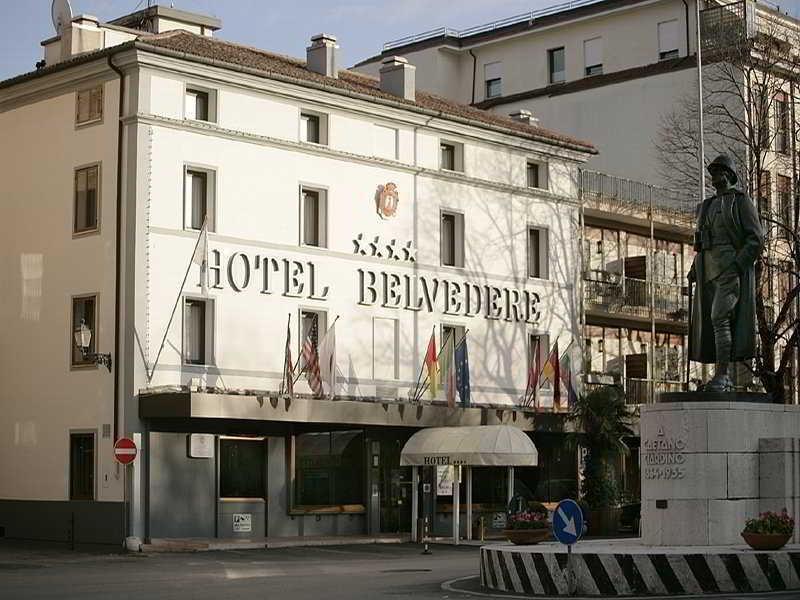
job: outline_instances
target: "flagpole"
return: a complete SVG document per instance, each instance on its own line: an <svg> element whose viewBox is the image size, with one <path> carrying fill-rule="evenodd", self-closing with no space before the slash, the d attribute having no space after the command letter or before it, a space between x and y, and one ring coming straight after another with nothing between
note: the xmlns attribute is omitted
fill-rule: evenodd
<svg viewBox="0 0 800 600"><path fill-rule="evenodd" d="M291 318L291 312L288 313L287 332L287 342L285 345L284 357L283 366L283 373L281 383L279 390L279 395L283 396L287 391L285 388L285 384L287 377L287 352L289 348L289 341L288 334L290 330Z"/></svg>
<svg viewBox="0 0 800 600"><path fill-rule="evenodd" d="M412 401L416 402L420 398L422 394L417 395L417 392L419 389L425 364L425 360L423 359L417 381L413 390L413 394ZM432 328L432 335L436 334L435 333L435 324ZM427 354L427 344L426 346L426 356Z"/></svg>
<svg viewBox="0 0 800 600"><path fill-rule="evenodd" d="M207 216L206 214L196 242L179 290L166 328L154 362L148 374L148 383L152 380L153 375L162 351L174 317L175 312L181 299L182 293L194 260L197 249L207 226Z"/></svg>

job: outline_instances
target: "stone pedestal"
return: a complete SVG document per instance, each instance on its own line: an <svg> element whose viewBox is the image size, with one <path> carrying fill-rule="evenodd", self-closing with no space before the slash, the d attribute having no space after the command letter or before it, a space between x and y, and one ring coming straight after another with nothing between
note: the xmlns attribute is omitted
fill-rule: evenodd
<svg viewBox="0 0 800 600"><path fill-rule="evenodd" d="M773 503L781 504L789 499L796 505L796 480L787 481L785 477L794 477L795 468L785 467L800 455L786 452L786 446L768 446L775 450L772 463L763 461L760 452L760 439L795 438L800 430L800 406L747 402L709 401L659 403L642 407L641 416L642 542L647 545L693 546L743 544L740 535L746 520L769 508L762 500L761 486L773 485Z"/></svg>

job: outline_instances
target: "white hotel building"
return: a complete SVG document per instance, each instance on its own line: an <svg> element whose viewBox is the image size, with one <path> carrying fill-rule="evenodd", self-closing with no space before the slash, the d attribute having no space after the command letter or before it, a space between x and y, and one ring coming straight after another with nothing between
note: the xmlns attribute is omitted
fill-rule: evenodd
<svg viewBox="0 0 800 600"><path fill-rule="evenodd" d="M118 544L126 533L141 538L216 538L397 533L411 531L411 468L399 466L399 450L412 433L423 427L510 424L531 434L539 453L539 466L517 471L517 488L547 502L567 495L577 480L575 455L563 448L564 417L544 391L539 412L521 406L531 341L541 335L543 349L558 339L562 351L577 336L577 168L596 151L589 143L416 91L412 65L390 59L376 79L337 68L335 38L315 36L305 62L212 38L221 23L215 18L154 6L104 24L89 16L76 17L44 45L45 65L0 83L0 233L2 419L0 423L0 537ZM448 407L443 395L410 402L431 331L440 345L443 332L467 333L471 383L471 406ZM294 360L314 319L322 333L336 318L336 384L332 398L314 399L302 377L292 399L280 395L288 319ZM497 509L505 502L504 470L474 469L474 516ZM209 229L209 286L200 286L200 268L191 261L204 219ZM112 444L123 435L135 439L141 454L127 471L114 463ZM82 320L92 333L89 353L110 354L110 370L84 358L73 340ZM395 185L399 200L394 215L380 214L380 192ZM436 527L447 528L453 499L443 495L436 503ZM250 514L250 531L234 526L233 514Z"/></svg>

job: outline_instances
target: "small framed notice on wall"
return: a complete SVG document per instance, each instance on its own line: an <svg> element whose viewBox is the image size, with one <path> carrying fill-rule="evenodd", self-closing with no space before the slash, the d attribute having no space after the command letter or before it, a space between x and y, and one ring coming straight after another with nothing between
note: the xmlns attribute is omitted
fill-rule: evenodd
<svg viewBox="0 0 800 600"><path fill-rule="evenodd" d="M215 454L215 439L213 434L188 434L188 454L189 458L213 458Z"/></svg>

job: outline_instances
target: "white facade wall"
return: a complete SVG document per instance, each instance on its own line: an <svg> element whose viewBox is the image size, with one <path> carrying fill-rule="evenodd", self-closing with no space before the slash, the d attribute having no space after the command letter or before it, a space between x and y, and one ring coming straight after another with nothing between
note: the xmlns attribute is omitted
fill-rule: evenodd
<svg viewBox="0 0 800 600"><path fill-rule="evenodd" d="M282 371L287 316L292 315L292 349L295 360L300 350L298 321L300 309L326 310L329 325L337 315L337 361L341 376L337 394L372 397L395 387L402 398L417 378L424 349L434 325L438 344L442 323L467 327L474 403L511 404L524 392L528 332L539 331L562 339L562 348L571 340L575 313L574 282L575 172L575 159L546 155L553 150L523 142L487 143L476 138L476 130L438 122L424 131L375 106L369 115L361 107L333 106L330 98L280 98L224 85L216 87L220 126L192 127L158 118L180 119L183 85L175 75L152 71L141 76L150 95L140 101L152 111L139 127L139 138L147 141L137 160L150 195L136 200L149 217L147 291L136 298L147 302L145 323L137 322L136 331L146 331L144 356L153 363L198 234L183 230L183 166L198 165L216 172L216 231L209 235L211 249L221 251L222 288L209 291L215 307L214 365L203 367L181 365L182 326L180 313L173 320L152 381L137 381L136 387L194 384L231 389L277 389ZM538 293L540 318L536 324L444 313L444 279ZM359 269L443 280L433 312L359 305ZM261 293L263 268L255 269L255 257L314 263L318 289L330 287L326 300L282 296L283 281L278 281L272 294ZM300 246L300 184L327 190L327 249ZM465 214L465 268L440 267L439 221L442 208ZM551 281L527 279L527 224L550 229ZM330 134L328 148L283 145L276 140L297 141L300 109L327 114ZM417 249L416 262L359 256L354 241L360 233L365 245L378 235L384 244L394 239L401 248L409 241ZM550 159L551 194L537 194L525 189L525 158ZM464 174L441 175L438 170L440 138L464 144ZM398 129L398 162L373 160L376 123ZM388 181L396 184L401 195L395 218L383 221L375 212L375 189ZM228 260L238 251L248 256L252 277L248 288L235 292L228 280ZM378 332L388 325L382 318L397 321L398 340L382 338ZM199 268L193 267L186 292L197 296ZM397 371L382 363L396 342ZM243 258L235 258L234 281L244 280ZM308 391L303 378L297 391Z"/></svg>

